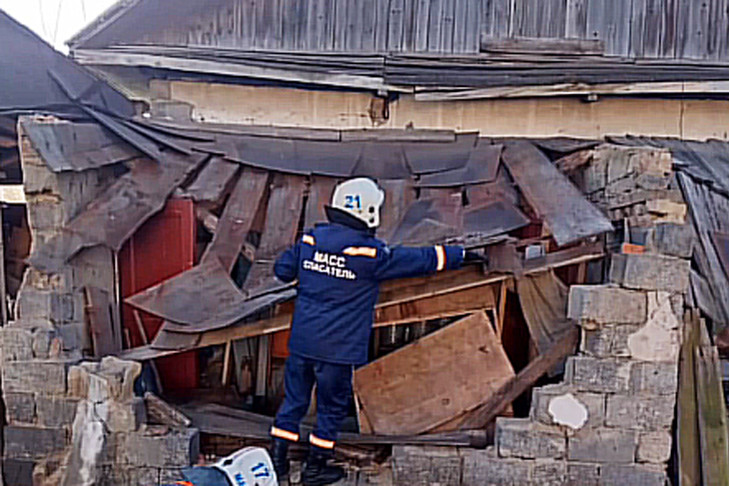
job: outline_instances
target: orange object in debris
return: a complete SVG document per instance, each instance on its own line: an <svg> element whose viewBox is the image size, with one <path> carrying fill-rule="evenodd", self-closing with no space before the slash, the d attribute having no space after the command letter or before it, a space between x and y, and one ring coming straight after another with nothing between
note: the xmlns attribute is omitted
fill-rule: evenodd
<svg viewBox="0 0 729 486"><path fill-rule="evenodd" d="M621 253L626 254L641 254L645 253L645 246L628 243L623 243L621 249Z"/></svg>
<svg viewBox="0 0 729 486"><path fill-rule="evenodd" d="M196 221L193 201L185 199L170 199L164 209L145 223L124 245L119 254L122 298L128 297L157 284L194 266ZM192 351L168 357L160 358L156 360L162 384L165 390L180 390L196 388L198 384L198 357L196 352ZM132 307L124 303L122 310L124 325L129 332L132 347L142 346L145 342L136 325ZM161 318L139 311L147 340L152 341L158 332L163 322Z"/></svg>
<svg viewBox="0 0 729 486"><path fill-rule="evenodd" d="M288 358L289 354L288 343L290 335L290 330L273 333L271 341L271 356L274 358Z"/></svg>

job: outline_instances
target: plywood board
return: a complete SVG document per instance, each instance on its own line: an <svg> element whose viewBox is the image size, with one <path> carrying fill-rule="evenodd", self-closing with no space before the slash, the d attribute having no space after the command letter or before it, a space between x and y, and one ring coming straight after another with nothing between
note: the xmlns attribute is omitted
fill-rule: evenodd
<svg viewBox="0 0 729 486"><path fill-rule="evenodd" d="M369 419L375 434L412 434L424 432L450 420L465 411L472 409L514 376L514 371L485 313L478 312L421 339L356 371L354 381L355 390L361 401L362 409Z"/></svg>

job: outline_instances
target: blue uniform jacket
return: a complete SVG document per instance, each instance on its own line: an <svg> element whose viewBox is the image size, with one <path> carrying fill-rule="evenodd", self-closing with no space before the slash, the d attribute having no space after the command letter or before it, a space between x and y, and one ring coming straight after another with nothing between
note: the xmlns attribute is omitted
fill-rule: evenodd
<svg viewBox="0 0 729 486"><path fill-rule="evenodd" d="M336 223L318 225L278 258L275 264L275 275L286 283L299 278L298 292L289 344L290 353L331 363L358 365L367 363L369 338L374 316L374 308L377 301L380 281L426 275L441 270L459 268L463 259L463 248L453 246L440 246L419 248L403 247L390 248L367 231Z"/></svg>

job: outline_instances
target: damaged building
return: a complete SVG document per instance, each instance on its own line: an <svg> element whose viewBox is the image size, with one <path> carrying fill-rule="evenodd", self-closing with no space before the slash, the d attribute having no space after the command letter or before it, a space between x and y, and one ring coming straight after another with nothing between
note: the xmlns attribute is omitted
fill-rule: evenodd
<svg viewBox="0 0 729 486"><path fill-rule="evenodd" d="M351 176L374 177L387 193L378 236L391 245L463 244L488 262L428 277L387 282L381 287L367 365L355 371L352 410L335 452L349 472L344 484L471 485L601 485L728 484L729 452L719 352L728 349L729 299L729 51L727 16L720 2L675 2L512 0L342 0L141 0L121 1L70 41L71 57L64 57L0 11L0 41L14 48L1 55L0 104L0 159L3 238L0 283L4 485L161 485L180 479L180 469L225 455L245 445L266 445L273 415L283 396L283 369L296 289L273 278L275 257L320 220L336 183Z"/></svg>

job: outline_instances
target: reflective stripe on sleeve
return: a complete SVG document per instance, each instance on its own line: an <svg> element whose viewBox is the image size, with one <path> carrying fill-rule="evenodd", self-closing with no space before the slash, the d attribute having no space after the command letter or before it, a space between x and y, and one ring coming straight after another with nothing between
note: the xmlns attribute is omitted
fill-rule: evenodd
<svg viewBox="0 0 729 486"><path fill-rule="evenodd" d="M295 433L280 429L275 426L271 428L270 434L274 437L285 439L296 443L299 439L299 435Z"/></svg>
<svg viewBox="0 0 729 486"><path fill-rule="evenodd" d="M377 249L372 247L349 247L343 250L343 255L354 256L364 256L372 258L377 258Z"/></svg>
<svg viewBox="0 0 729 486"><path fill-rule="evenodd" d="M312 433L309 437L309 442L313 445L320 448L327 449L333 449L335 445L335 442L318 438Z"/></svg>
<svg viewBox="0 0 729 486"><path fill-rule="evenodd" d="M315 246L315 240L313 236L309 235L303 235L302 240L302 242L306 244L311 246Z"/></svg>
<svg viewBox="0 0 729 486"><path fill-rule="evenodd" d="M446 254L444 249L442 245L437 245L433 248L435 248L437 259L437 271L441 271L445 269L446 265Z"/></svg>

